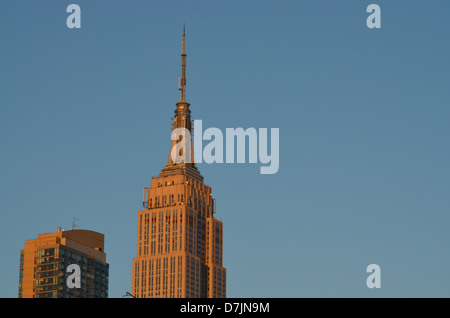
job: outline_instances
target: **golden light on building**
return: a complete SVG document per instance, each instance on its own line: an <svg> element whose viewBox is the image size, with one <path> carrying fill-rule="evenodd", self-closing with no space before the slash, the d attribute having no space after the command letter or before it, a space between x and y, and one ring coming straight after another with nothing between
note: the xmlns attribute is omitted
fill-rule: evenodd
<svg viewBox="0 0 450 318"><path fill-rule="evenodd" d="M194 297L211 298L226 297L226 270L223 266L223 223L214 217L215 209L215 204L210 187L203 182L203 177L198 170L194 162L190 163L175 163L169 154L168 164L162 169L159 177L152 177L150 188L143 188L143 199L144 209L138 212L137 241L137 256L133 259L132 296L140 298L183 298ZM182 71L179 80L180 100L176 105L175 116L172 129L185 128L192 132L189 104L186 100L186 71L185 32L183 32L182 43ZM178 142L173 139L172 148Z"/></svg>
<svg viewBox="0 0 450 318"><path fill-rule="evenodd" d="M109 266L106 262L106 255L104 251L104 234L87 230L74 230L62 231L59 227L57 232L38 235L36 239L25 241L24 248L20 253L19 294L19 298L104 298L108 297ZM81 288L69 288L66 283L71 273L66 270L70 264L77 264L81 269Z"/></svg>

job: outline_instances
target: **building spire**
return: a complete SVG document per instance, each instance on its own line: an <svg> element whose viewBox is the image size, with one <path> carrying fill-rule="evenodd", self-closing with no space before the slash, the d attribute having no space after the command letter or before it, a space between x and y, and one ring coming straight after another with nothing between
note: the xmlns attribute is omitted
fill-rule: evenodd
<svg viewBox="0 0 450 318"><path fill-rule="evenodd" d="M191 118L190 104L186 100L185 90L186 82L186 67L185 34L185 26L183 27L182 46L182 63L181 76L179 76L179 90L181 91L180 100L176 103L175 116L171 125L171 133L180 128L184 129L184 133L177 139L172 139L172 144L170 154L168 159L168 163L161 171L160 176L166 176L175 174L184 173L198 180L204 180L197 168L195 162L192 138L193 132ZM186 158L190 158L190 160L179 162L174 162L172 155L172 151L177 144L185 138L191 138L190 142L186 144L179 152L180 156L190 150L190 156L186 156ZM186 134L187 130L190 134Z"/></svg>
<svg viewBox="0 0 450 318"><path fill-rule="evenodd" d="M185 44L185 24L183 27L182 46L182 52L181 56L182 58L182 66L181 75L179 78L179 89L181 92L180 96L180 100L181 102L185 102L186 96L186 92L185 88L186 84L186 63Z"/></svg>

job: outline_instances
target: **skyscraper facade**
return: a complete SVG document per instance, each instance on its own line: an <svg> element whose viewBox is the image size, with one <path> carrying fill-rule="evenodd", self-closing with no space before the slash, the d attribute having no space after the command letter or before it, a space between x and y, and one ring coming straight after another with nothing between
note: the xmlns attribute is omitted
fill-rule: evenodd
<svg viewBox="0 0 450 318"><path fill-rule="evenodd" d="M20 253L19 294L19 298L108 298L109 266L106 262L106 255L104 251L104 235L93 231L83 230L75 230L61 231L59 227L57 232L37 235L37 239L25 241L24 249ZM66 283L72 271L67 272L67 267L72 264L80 266L80 288L69 288Z"/></svg>
<svg viewBox="0 0 450 318"><path fill-rule="evenodd" d="M223 266L223 223L214 217L216 210L211 188L203 182L203 178L194 162L175 162L170 154L168 162L157 177L152 177L150 188L143 188L143 201L144 209L138 212L137 241L137 256L133 259L132 296L140 298L215 298L226 297L226 270ZM189 104L186 100L186 69L185 34L183 31L182 46L182 68L179 80L180 100L177 104L172 129L183 128L192 133ZM172 140L171 153L179 140ZM191 154L193 158L192 141L191 143Z"/></svg>

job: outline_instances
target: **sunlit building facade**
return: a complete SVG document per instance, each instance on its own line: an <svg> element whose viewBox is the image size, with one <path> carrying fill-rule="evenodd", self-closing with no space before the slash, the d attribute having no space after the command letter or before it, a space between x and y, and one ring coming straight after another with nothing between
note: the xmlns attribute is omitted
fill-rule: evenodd
<svg viewBox="0 0 450 318"><path fill-rule="evenodd" d="M20 251L19 298L108 298L109 266L106 262L106 255L104 251L104 234L86 230L74 230L62 231L58 229L56 233L39 234L36 239L25 241L24 249ZM72 264L80 265L80 288L69 288L66 282L72 272L67 272L67 267Z"/></svg>
<svg viewBox="0 0 450 318"><path fill-rule="evenodd" d="M226 270L223 266L223 223L214 217L215 212L215 199L213 199L211 188L203 182L203 178L194 163L184 162L176 163L169 154L168 164L162 169L159 177L152 177L150 187L143 190L143 201L144 209L138 212L137 241L137 256L133 259L132 292L133 297L144 298L217 298L226 297ZM179 88L181 92L181 97L176 109L172 129L184 128L192 132L189 105L185 99L186 71L185 36L183 32L182 53L182 73L179 80ZM171 151L178 141L173 139Z"/></svg>

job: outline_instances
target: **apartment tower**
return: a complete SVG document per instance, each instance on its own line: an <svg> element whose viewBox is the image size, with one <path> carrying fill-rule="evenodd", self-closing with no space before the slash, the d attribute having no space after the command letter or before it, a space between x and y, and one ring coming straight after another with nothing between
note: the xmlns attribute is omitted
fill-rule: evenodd
<svg viewBox="0 0 450 318"><path fill-rule="evenodd" d="M167 165L161 171L159 177L152 177L150 187L143 188L143 203L144 209L138 212L137 239L137 256L133 259L132 296L139 298L215 298L226 297L226 270L222 264L223 246L223 223L215 218L215 199L213 199L211 188L203 182L203 177L197 168L193 159L192 140L189 140L191 145L192 162L187 160L182 162L174 161L170 153ZM179 128L186 129L192 133L189 104L186 100L186 69L185 34L183 30L182 45L182 65L179 80L180 100L176 105L175 115L172 125L172 130ZM171 152L182 137L178 140L172 140Z"/></svg>
<svg viewBox="0 0 450 318"><path fill-rule="evenodd" d="M108 288L109 266L106 262L106 255L104 251L104 234L87 230L72 230L62 231L59 227L57 232L38 235L36 239L25 241L24 248L20 253L19 292L19 298L108 298ZM73 272L66 268L72 264L77 264L80 268L80 288L69 288L66 281Z"/></svg>

